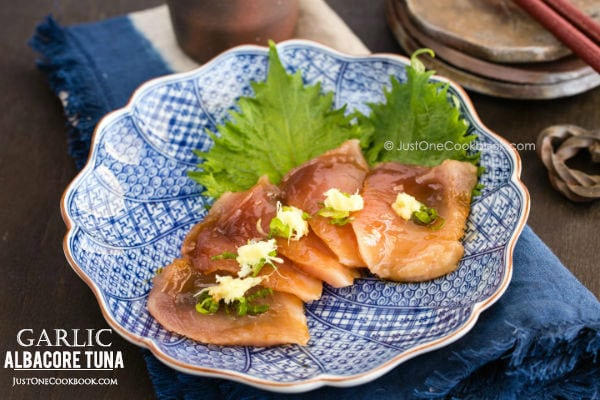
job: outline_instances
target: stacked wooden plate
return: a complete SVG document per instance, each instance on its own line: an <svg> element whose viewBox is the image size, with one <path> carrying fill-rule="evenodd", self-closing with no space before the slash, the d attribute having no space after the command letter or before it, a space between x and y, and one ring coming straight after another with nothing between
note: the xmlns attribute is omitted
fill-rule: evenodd
<svg viewBox="0 0 600 400"><path fill-rule="evenodd" d="M600 85L600 75L574 55L553 36L510 0L387 0L387 20L399 43L409 55L418 48L428 47L436 53L435 58L421 57L427 67L458 82L467 89L499 97L527 99L550 99L578 94ZM600 23L600 0L572 0L573 4Z"/></svg>

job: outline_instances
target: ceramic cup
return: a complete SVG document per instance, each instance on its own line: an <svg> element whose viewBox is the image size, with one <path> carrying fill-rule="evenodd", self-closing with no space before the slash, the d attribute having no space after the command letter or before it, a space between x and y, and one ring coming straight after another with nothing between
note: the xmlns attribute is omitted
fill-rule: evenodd
<svg viewBox="0 0 600 400"><path fill-rule="evenodd" d="M266 45L270 39L277 42L291 38L294 34L298 13L298 0L167 0L171 20L177 41L182 50L195 61L202 63L233 46L245 44L253 44Z"/></svg>

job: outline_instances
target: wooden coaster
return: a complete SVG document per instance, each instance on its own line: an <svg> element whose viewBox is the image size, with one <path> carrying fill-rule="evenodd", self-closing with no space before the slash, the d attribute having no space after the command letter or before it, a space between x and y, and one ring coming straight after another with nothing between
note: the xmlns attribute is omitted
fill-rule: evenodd
<svg viewBox="0 0 600 400"><path fill-rule="evenodd" d="M429 47L436 53L436 58L423 57L422 60L428 68L434 69L441 75L447 76L468 89L498 97L528 99L547 99L575 95L600 85L600 75L573 55L555 61L540 63L516 64L502 64L480 59L438 42L433 38L418 30L406 14L406 0L388 0L386 13L389 25L400 44L409 54L420 48Z"/></svg>
<svg viewBox="0 0 600 400"><path fill-rule="evenodd" d="M436 55L459 68L491 79L524 84L539 84L556 83L581 77L587 75L597 73L578 58L572 55L555 61L540 63L512 64L502 64L480 59L445 45L421 31L415 26L408 16L405 1L395 1L395 16L407 34L424 47L435 49Z"/></svg>
<svg viewBox="0 0 600 400"><path fill-rule="evenodd" d="M530 62L544 62L556 60L570 54L570 50L567 48L517 5L509 0L404 0L408 15L419 29L443 44L476 57L495 62L515 63ZM571 0L572 4L600 23L600 0Z"/></svg>

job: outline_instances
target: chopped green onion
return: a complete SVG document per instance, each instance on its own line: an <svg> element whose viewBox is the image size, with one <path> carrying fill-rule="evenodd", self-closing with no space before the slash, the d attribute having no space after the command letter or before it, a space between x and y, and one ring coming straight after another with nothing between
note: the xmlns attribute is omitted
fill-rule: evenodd
<svg viewBox="0 0 600 400"><path fill-rule="evenodd" d="M270 237L276 236L280 237L287 238L291 237L292 228L288 225L281 221L279 218L276 217L271 220L269 227L270 231Z"/></svg>
<svg viewBox="0 0 600 400"><path fill-rule="evenodd" d="M266 263L264 259L258 263L250 266L252 273L251 271L251 276L256 278ZM268 254L268 255L273 257L276 256L277 252L273 252Z"/></svg>
<svg viewBox="0 0 600 400"><path fill-rule="evenodd" d="M333 188L324 193L326 197L325 202L319 203L322 207L317 213L317 215L330 219L328 223L335 225L342 226L352 221L352 217L350 217L350 212L361 210L364 206L362 197L358 194L351 194L339 191L338 189Z"/></svg>
<svg viewBox="0 0 600 400"><path fill-rule="evenodd" d="M418 211L414 211L411 216L411 220L417 224L427 226L435 230L439 229L444 225L445 221L438 213L436 209L422 205Z"/></svg>
<svg viewBox="0 0 600 400"><path fill-rule="evenodd" d="M347 223L351 222L354 218L349 216L348 217L342 218L332 218L329 220L329 224L340 226L346 225Z"/></svg>
<svg viewBox="0 0 600 400"><path fill-rule="evenodd" d="M198 299L196 306L196 311L202 314L206 315L215 313L219 310L220 306L219 302L215 301L207 292L202 292Z"/></svg>
<svg viewBox="0 0 600 400"><path fill-rule="evenodd" d="M308 223L305 221L311 216L302 210L292 206L284 206L279 202L277 202L277 211L276 216L270 221L270 237L277 236L292 240L298 240L302 237L308 234Z"/></svg>
<svg viewBox="0 0 600 400"><path fill-rule="evenodd" d="M248 314L252 315L256 315L261 314L269 310L269 305L267 304L261 304L255 305L249 304L248 307Z"/></svg>
<svg viewBox="0 0 600 400"><path fill-rule="evenodd" d="M222 253L211 257L211 260L215 261L216 260L235 259L236 259L237 255L236 253L226 251Z"/></svg>
<svg viewBox="0 0 600 400"><path fill-rule="evenodd" d="M254 304L253 302L258 299L266 297L274 292L269 288L263 288L250 295L240 297L229 303L224 302L224 300L216 301L213 299L207 291L201 292L196 307L196 311L201 314L206 315L215 314L220 309L222 304L226 314L234 313L238 316L253 315L261 314L269 310L269 304Z"/></svg>
<svg viewBox="0 0 600 400"><path fill-rule="evenodd" d="M261 288L261 289L250 295L246 298L250 301L254 301L255 299L267 297L269 295L273 294L273 290L270 288Z"/></svg>

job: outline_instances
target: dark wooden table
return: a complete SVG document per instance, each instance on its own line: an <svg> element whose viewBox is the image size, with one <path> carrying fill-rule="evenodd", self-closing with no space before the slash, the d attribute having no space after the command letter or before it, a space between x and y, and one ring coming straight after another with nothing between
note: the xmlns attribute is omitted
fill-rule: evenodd
<svg viewBox="0 0 600 400"><path fill-rule="evenodd" d="M59 202L63 190L77 172L66 151L65 122L60 103L49 89L44 76L33 66L36 55L26 44L37 23L50 13L63 24L93 21L160 4L160 0L107 0L100 2L84 2L77 0L30 0L3 4L0 10L0 205L0 257L4 279L0 280L2 320L0 327L3 363L6 351L17 349L16 336L20 329L99 329L107 327L92 292L69 267L62 251L62 239L66 229L60 215ZM597 297L600 293L599 252L600 246L600 203L574 204L553 190L548 181L545 170L534 151L522 151L523 179L531 192L532 206L529 223L564 263ZM472 93L472 99L484 124L514 143L533 143L541 129L552 124L571 123L587 128L600 128L600 88L574 97L544 101L505 100ZM140 350L114 333L111 350L123 351L125 368L107 373L64 372L40 373L34 376L82 377L112 377L118 379L118 386L12 386L14 377L33 376L6 369L0 369L0 397L14 399L85 399L152 398L153 393ZM385 24L383 0L327 0L372 51L403 53Z"/></svg>

